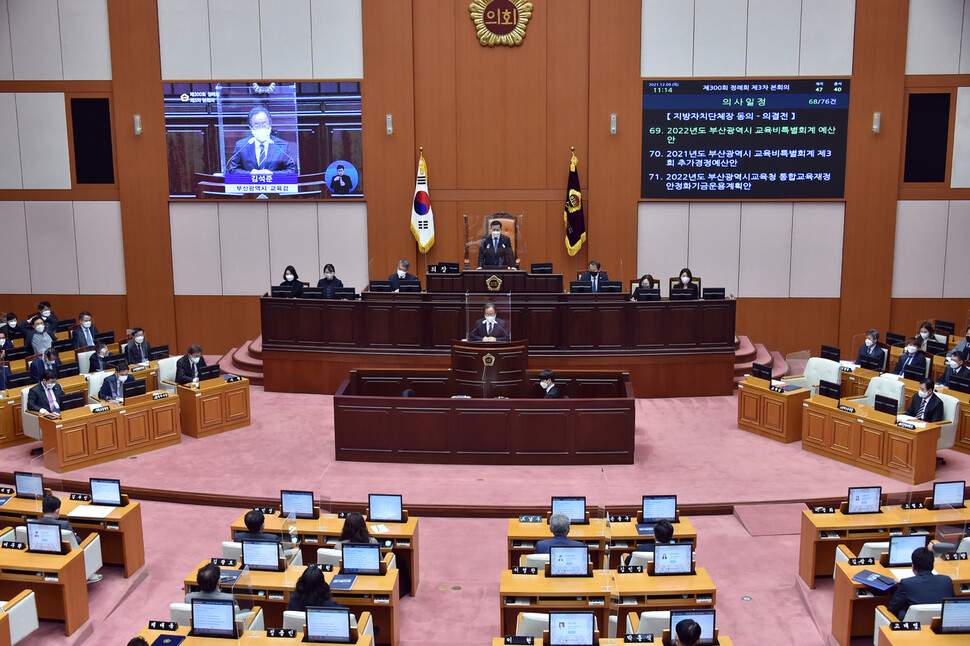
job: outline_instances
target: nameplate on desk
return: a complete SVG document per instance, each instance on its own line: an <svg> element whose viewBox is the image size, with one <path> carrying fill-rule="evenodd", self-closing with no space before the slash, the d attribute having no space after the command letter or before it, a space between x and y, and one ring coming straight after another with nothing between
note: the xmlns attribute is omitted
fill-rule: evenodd
<svg viewBox="0 0 970 646"><path fill-rule="evenodd" d="M345 511L341 511L337 513L337 518L341 519L345 519L350 512Z"/></svg>
<svg viewBox="0 0 970 646"><path fill-rule="evenodd" d="M143 371L147 369L147 368L148 367L139 365L132 368L131 367L131 372L136 372Z"/></svg>
<svg viewBox="0 0 970 646"><path fill-rule="evenodd" d="M827 506L820 506L812 508L813 514L835 514L835 508L830 506L826 507Z"/></svg>
<svg viewBox="0 0 970 646"><path fill-rule="evenodd" d="M10 549L21 550L26 549L26 544L22 542L12 541L2 541L0 545L4 549Z"/></svg>
<svg viewBox="0 0 970 646"><path fill-rule="evenodd" d="M164 399L169 397L169 393L165 392L162 392L158 393L153 393L152 399L157 400Z"/></svg>
<svg viewBox="0 0 970 646"><path fill-rule="evenodd" d="M875 557L861 557L859 558L850 558L848 562L850 566L858 566L875 565Z"/></svg>
<svg viewBox="0 0 970 646"><path fill-rule="evenodd" d="M915 430L916 426L910 423L904 422L897 422L897 427L898 427L909 430Z"/></svg>
<svg viewBox="0 0 970 646"><path fill-rule="evenodd" d="M529 646L534 646L535 642L535 638L531 636L504 636L504 642L506 645Z"/></svg>
<svg viewBox="0 0 970 646"><path fill-rule="evenodd" d="M644 570L642 565L620 565L617 569L617 574L628 574L626 573L642 574Z"/></svg>
<svg viewBox="0 0 970 646"><path fill-rule="evenodd" d="M266 630L266 637L292 638L296 638L296 629L270 628Z"/></svg>
<svg viewBox="0 0 970 646"><path fill-rule="evenodd" d="M98 413L109 412L111 408L107 405L102 405L91 409L92 414L93 413Z"/></svg>
<svg viewBox="0 0 970 646"><path fill-rule="evenodd" d="M9 495L15 494L14 493L14 489L10 487L0 487L0 494Z"/></svg>
<svg viewBox="0 0 970 646"><path fill-rule="evenodd" d="M776 386L769 386L769 390L775 392L779 393L783 393L786 391L782 388L784 387Z"/></svg>
<svg viewBox="0 0 970 646"><path fill-rule="evenodd" d="M855 368L856 367L840 366L841 371L844 372L853 372Z"/></svg>
<svg viewBox="0 0 970 646"><path fill-rule="evenodd" d="M855 408L845 405L839 405L838 408L841 411L849 413L854 413L856 412Z"/></svg>
<svg viewBox="0 0 970 646"><path fill-rule="evenodd" d="M224 378L227 383L231 383L241 381L242 377L234 375L225 375Z"/></svg>
<svg viewBox="0 0 970 646"><path fill-rule="evenodd" d="M70 500L75 501L91 502L91 496L88 494L71 493L70 496Z"/></svg>
<svg viewBox="0 0 970 646"><path fill-rule="evenodd" d="M276 515L276 509L272 507L265 507L257 506L252 509L266 515Z"/></svg>
<svg viewBox="0 0 970 646"><path fill-rule="evenodd" d="M237 567L237 560L229 558L211 558L210 561L211 563L220 567Z"/></svg>
<svg viewBox="0 0 970 646"><path fill-rule="evenodd" d="M909 622L906 621L902 622L890 622L890 629L893 631L921 631L921 626L920 622L916 621Z"/></svg>
<svg viewBox="0 0 970 646"><path fill-rule="evenodd" d="M968 553L964 552L955 552L953 553L946 553L942 555L942 559L946 561L957 561L968 560Z"/></svg>
<svg viewBox="0 0 970 646"><path fill-rule="evenodd" d="M523 575L538 575L538 567L532 566L512 566L512 574Z"/></svg>
<svg viewBox="0 0 970 646"><path fill-rule="evenodd" d="M625 523L627 522L631 522L632 518L630 515L609 515L609 522L621 522Z"/></svg>
<svg viewBox="0 0 970 646"><path fill-rule="evenodd" d="M172 631L177 630L179 626L177 622L169 621L148 621L148 628L151 630Z"/></svg>
<svg viewBox="0 0 970 646"><path fill-rule="evenodd" d="M912 502L910 503L903 503L901 506L902 509L925 509L925 504L921 502Z"/></svg>
<svg viewBox="0 0 970 646"><path fill-rule="evenodd" d="M306 567L314 568L320 570L324 572L333 572L333 564L327 563L328 564L320 563L311 563Z"/></svg>
<svg viewBox="0 0 970 646"><path fill-rule="evenodd" d="M654 643L654 636L655 635L651 634L628 633L624 635L624 643Z"/></svg>
<svg viewBox="0 0 970 646"><path fill-rule="evenodd" d="M519 515L519 523L542 523L542 517L538 515Z"/></svg>

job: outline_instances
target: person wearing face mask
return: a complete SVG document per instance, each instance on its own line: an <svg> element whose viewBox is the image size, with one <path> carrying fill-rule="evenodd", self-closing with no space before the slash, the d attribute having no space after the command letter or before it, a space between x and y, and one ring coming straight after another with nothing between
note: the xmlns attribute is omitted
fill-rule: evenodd
<svg viewBox="0 0 970 646"><path fill-rule="evenodd" d="M908 408L905 414L915 419L930 422L938 422L943 420L943 402L934 392L934 383L932 379L928 379L921 382L919 391L914 395Z"/></svg>
<svg viewBox="0 0 970 646"><path fill-rule="evenodd" d="M388 279L391 284L391 290L395 292L399 291L401 281L418 281L417 277L409 273L410 262L407 259L401 259L398 264L396 273L390 275Z"/></svg>
<svg viewBox="0 0 970 646"><path fill-rule="evenodd" d="M8 312L5 316L6 325L5 329L8 341L12 341L14 339L19 339L24 337L24 333L18 326L18 320L16 314L12 312Z"/></svg>
<svg viewBox="0 0 970 646"><path fill-rule="evenodd" d="M52 370L57 373L62 363L56 350L52 348L48 348L44 353L33 360L30 365L29 369L32 379L32 383L38 383L41 379L41 375L47 370Z"/></svg>
<svg viewBox="0 0 970 646"><path fill-rule="evenodd" d="M7 390L7 382L8 378L11 374L10 370L6 362L6 348L0 345L0 392Z"/></svg>
<svg viewBox="0 0 970 646"><path fill-rule="evenodd" d="M302 296L303 290L303 284L300 280L296 270L294 266L288 265L284 270L283 276L284 280L280 284L281 287L290 287L290 296L294 298L298 298Z"/></svg>
<svg viewBox="0 0 970 646"><path fill-rule="evenodd" d="M551 370L546 369L540 372L539 377L540 381L539 384L543 389L545 391L544 398L563 398L558 388L555 384L555 373Z"/></svg>
<svg viewBox="0 0 970 646"><path fill-rule="evenodd" d="M37 306L37 313L30 317L28 320L21 322L21 326L25 340L25 344L28 348L32 347L32 338L35 331L34 329L37 321L42 320L45 326L45 333L49 335L52 340L56 340L56 334L58 330L59 322L58 318L52 313L51 304L47 301L40 301Z"/></svg>
<svg viewBox="0 0 970 646"><path fill-rule="evenodd" d="M344 288L341 280L335 277L335 270L334 265L327 263L324 268L323 277L317 282L317 288L322 289L324 298L331 299L335 297L335 290Z"/></svg>
<svg viewBox="0 0 970 646"><path fill-rule="evenodd" d="M98 399L114 403L122 403L124 398L123 391L123 385L134 378L129 373L129 367L123 363L119 363L116 368L115 373L104 379L98 395Z"/></svg>
<svg viewBox="0 0 970 646"><path fill-rule="evenodd" d="M202 353L202 349L198 344L193 344L188 349L187 354L183 356L177 361L175 382L180 385L185 385L191 383L198 383L198 369L207 366Z"/></svg>
<svg viewBox="0 0 970 646"><path fill-rule="evenodd" d="M35 317L31 330L30 347L35 355L41 355L52 346L54 337L48 326L43 319L39 317Z"/></svg>
<svg viewBox="0 0 970 646"><path fill-rule="evenodd" d="M864 357L870 357L871 359L879 362L880 366L884 365L883 362L885 354L885 350L878 345L880 334L878 330L874 329L867 330L864 344L860 348L855 364L862 364Z"/></svg>
<svg viewBox="0 0 970 646"><path fill-rule="evenodd" d="M57 373L52 370L47 370L42 373L40 382L33 386L28 393L28 410L42 414L60 414L61 401L65 393L63 389L57 382Z"/></svg>
<svg viewBox="0 0 970 646"><path fill-rule="evenodd" d="M966 379L970 378L970 366L966 366L966 358L963 352L955 351L950 354L947 360L947 366L943 375L937 385L949 388L951 377L957 377Z"/></svg>
<svg viewBox="0 0 970 646"><path fill-rule="evenodd" d="M681 293L685 292L690 294L689 299L699 299L698 286L696 283L692 282L693 278L690 269L685 267L681 271L679 275L679 284L674 286L672 290Z"/></svg>
<svg viewBox="0 0 970 646"><path fill-rule="evenodd" d="M13 345L10 339L6 327L0 329L0 349L4 350L8 350L13 349Z"/></svg>
<svg viewBox="0 0 970 646"><path fill-rule="evenodd" d="M970 357L970 326L965 331L964 338L960 340L954 348L947 353L948 358L952 353L957 351L962 352L965 358Z"/></svg>
<svg viewBox="0 0 970 646"><path fill-rule="evenodd" d="M926 357L919 350L919 344L920 340L915 337L906 341L906 346L902 353L899 357L899 361L893 371L893 375L902 375L907 366L912 366L926 371Z"/></svg>
<svg viewBox="0 0 970 646"><path fill-rule="evenodd" d="M78 316L78 325L72 330L72 338L73 346L76 350L83 348L93 347L96 342L95 337L98 333L98 329L93 325L93 318L90 312L86 311L81 311Z"/></svg>
<svg viewBox="0 0 970 646"><path fill-rule="evenodd" d="M926 341L936 341L935 332L933 325L928 320L921 325L918 335L914 338L918 338L920 342L920 350L926 350Z"/></svg>
<svg viewBox="0 0 970 646"><path fill-rule="evenodd" d="M601 271L601 262L594 260L589 262L588 271L581 274L579 278L581 282L591 282L591 290L594 294L599 291L599 287L602 282L610 280L606 272Z"/></svg>
<svg viewBox="0 0 970 646"><path fill-rule="evenodd" d="M495 342L506 342L510 340L510 335L504 320L497 318L495 305L489 302L485 304L483 312L483 318L478 320L470 335L470 340L474 341Z"/></svg>
<svg viewBox="0 0 970 646"><path fill-rule="evenodd" d="M104 371L107 367L107 362L111 356L107 344L100 341L96 343L94 352L89 359L89 372L94 373Z"/></svg>
<svg viewBox="0 0 970 646"><path fill-rule="evenodd" d="M496 219L490 222L490 233L481 240L478 262L478 269L489 268L513 268L515 264L514 251L509 237L502 234L502 222Z"/></svg>
<svg viewBox="0 0 970 646"><path fill-rule="evenodd" d="M266 107L258 106L250 110L248 120L251 136L238 140L233 153L228 161L228 173L272 174L274 172L298 173L297 164L289 149L289 143L285 140L271 135L272 127L272 118Z"/></svg>
<svg viewBox="0 0 970 646"><path fill-rule="evenodd" d="M149 361L150 344L146 340L144 331L141 327L137 327L132 330L132 337L125 348L126 360L129 365L137 364Z"/></svg>

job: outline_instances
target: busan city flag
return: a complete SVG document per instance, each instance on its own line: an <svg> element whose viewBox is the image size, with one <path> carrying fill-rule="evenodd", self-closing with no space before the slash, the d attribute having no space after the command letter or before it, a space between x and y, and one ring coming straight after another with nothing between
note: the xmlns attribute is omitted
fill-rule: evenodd
<svg viewBox="0 0 970 646"><path fill-rule="evenodd" d="M567 195L564 212L565 234L565 244L569 255L574 257L586 239L586 231L580 183L577 171L578 161L576 155L571 155Z"/></svg>
<svg viewBox="0 0 970 646"><path fill-rule="evenodd" d="M416 240L421 253L426 253L433 245L435 240L433 215L427 183L427 165L421 153L418 165L415 190L410 224L410 228Z"/></svg>

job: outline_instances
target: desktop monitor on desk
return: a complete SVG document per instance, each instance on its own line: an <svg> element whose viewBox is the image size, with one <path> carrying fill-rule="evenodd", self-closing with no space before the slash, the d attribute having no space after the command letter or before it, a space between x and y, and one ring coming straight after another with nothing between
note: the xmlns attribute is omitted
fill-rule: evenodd
<svg viewBox="0 0 970 646"><path fill-rule="evenodd" d="M562 513L569 517L571 524L588 524L588 519L586 513L586 500L585 496L566 497L558 497L554 496L551 500L551 514Z"/></svg>
<svg viewBox="0 0 970 646"><path fill-rule="evenodd" d="M270 296L274 298L294 298L296 289L294 287L286 285L273 285L270 290Z"/></svg>
<svg viewBox="0 0 970 646"><path fill-rule="evenodd" d="M893 398L881 395L875 395L873 408L878 412L884 413L892 416L895 418L899 410L898 400Z"/></svg>
<svg viewBox="0 0 970 646"><path fill-rule="evenodd" d="M772 380L772 374L771 367L763 364L753 363L750 373L752 377L764 380L770 383Z"/></svg>
<svg viewBox="0 0 970 646"><path fill-rule="evenodd" d="M6 361L13 361L27 358L27 347L23 346L19 346L6 350Z"/></svg>
<svg viewBox="0 0 970 646"><path fill-rule="evenodd" d="M604 293L620 293L622 290L622 281L603 281L599 283L599 292Z"/></svg>
<svg viewBox="0 0 970 646"><path fill-rule="evenodd" d="M252 571L261 571L280 572L285 570L285 566L280 557L280 545L277 541L249 540L242 540L241 545L241 565L248 568Z"/></svg>
<svg viewBox="0 0 970 646"><path fill-rule="evenodd" d="M654 567L653 574L661 576L668 575L689 575L695 573L693 561L693 546L687 542L677 544L655 544L654 549Z"/></svg>
<svg viewBox="0 0 970 646"><path fill-rule="evenodd" d="M170 350L168 345L161 345L159 346L151 346L149 352L149 360L158 360L170 357Z"/></svg>
<svg viewBox="0 0 970 646"><path fill-rule="evenodd" d="M716 643L715 638L715 609L700 609L698 610L673 610L670 614L670 635L672 641L676 633L676 625L682 621L689 619L697 623L701 629L700 638L696 643L699 645L712 645Z"/></svg>
<svg viewBox="0 0 970 646"><path fill-rule="evenodd" d="M879 513L881 504L881 486L874 487L861 487L849 488L848 493L848 499L847 514L856 514Z"/></svg>
<svg viewBox="0 0 970 646"><path fill-rule="evenodd" d="M131 397L143 395L147 392L146 382L143 378L142 380L127 380L122 386L122 392L123 398L126 402Z"/></svg>
<svg viewBox="0 0 970 646"><path fill-rule="evenodd" d="M42 499L44 496L43 475L39 474L24 472L15 472L15 489L17 498L36 499Z"/></svg>
<svg viewBox="0 0 970 646"><path fill-rule="evenodd" d="M280 515L284 517L288 516L292 514L297 518L313 519L318 518L318 511L314 504L313 491L287 490L281 490L280 497Z"/></svg>
<svg viewBox="0 0 970 646"><path fill-rule="evenodd" d="M943 599L942 605L940 634L970 634L970 597L952 597Z"/></svg>
<svg viewBox="0 0 970 646"><path fill-rule="evenodd" d="M660 288L643 288L641 287L636 290L634 297L638 302L660 301L661 297Z"/></svg>
<svg viewBox="0 0 970 646"><path fill-rule="evenodd" d="M669 299L670 301L679 300L695 300L694 291L685 288L675 287L670 290Z"/></svg>
<svg viewBox="0 0 970 646"><path fill-rule="evenodd" d="M904 367L903 374L904 378L912 381L921 382L926 378L926 369L910 365Z"/></svg>
<svg viewBox="0 0 970 646"><path fill-rule="evenodd" d="M420 293L421 289L420 282L416 280L400 280L398 289L399 293Z"/></svg>
<svg viewBox="0 0 970 646"><path fill-rule="evenodd" d="M925 345L925 351L933 355L939 355L944 354L948 351L947 344L936 341L932 339L927 339Z"/></svg>
<svg viewBox="0 0 970 646"><path fill-rule="evenodd" d="M79 364L76 360L72 362L63 363L56 368L58 378L64 378L74 376L78 376L80 372Z"/></svg>
<svg viewBox="0 0 970 646"><path fill-rule="evenodd" d="M8 375L7 380L7 384L8 390L18 387L26 387L32 383L32 375L28 372L24 372L20 373L13 373L12 375Z"/></svg>
<svg viewBox="0 0 970 646"><path fill-rule="evenodd" d="M90 484L91 504L110 506L122 506L122 502L120 484L120 480L115 479L93 478L89 479Z"/></svg>
<svg viewBox="0 0 970 646"><path fill-rule="evenodd" d="M192 599L191 636L202 637L227 638L234 639L238 637L235 618L234 600Z"/></svg>
<svg viewBox="0 0 970 646"><path fill-rule="evenodd" d="M546 263L531 263L530 270L531 274L553 274L553 263L548 262Z"/></svg>
<svg viewBox="0 0 970 646"><path fill-rule="evenodd" d="M61 412L83 407L85 405L86 393L83 391L79 392L66 393L61 399L60 408Z"/></svg>
<svg viewBox="0 0 970 646"><path fill-rule="evenodd" d="M549 613L549 646L594 646L594 628L595 624L594 613L590 611L554 611Z"/></svg>
<svg viewBox="0 0 970 646"><path fill-rule="evenodd" d="M114 331L108 331L104 332L100 332L94 335L95 342L103 342L107 344L111 344L115 342L115 335Z"/></svg>
<svg viewBox="0 0 970 646"><path fill-rule="evenodd" d="M372 292L392 292L390 280L371 280L369 286L369 290Z"/></svg>
<svg viewBox="0 0 970 646"><path fill-rule="evenodd" d="M363 543L345 543L342 547L342 553L341 574L370 575L381 575L381 561L380 548L379 544Z"/></svg>
<svg viewBox="0 0 970 646"><path fill-rule="evenodd" d="M672 523L677 521L676 512L677 499L676 495L648 496L642 495L641 522L646 523L655 523L662 520L666 520Z"/></svg>
<svg viewBox="0 0 970 646"><path fill-rule="evenodd" d="M591 282L585 281L570 281L570 293L592 293L592 286Z"/></svg>
<svg viewBox="0 0 970 646"><path fill-rule="evenodd" d="M302 294L302 298L307 299L325 299L325 288L308 287L304 287Z"/></svg>
<svg viewBox="0 0 970 646"><path fill-rule="evenodd" d="M892 347L895 346L903 346L906 341L906 337L903 335L887 332L886 337L886 344Z"/></svg>
<svg viewBox="0 0 970 646"><path fill-rule="evenodd" d="M576 577L591 576L588 550L587 546L551 546L550 551L550 564L549 577Z"/></svg>
<svg viewBox="0 0 970 646"><path fill-rule="evenodd" d="M352 288L338 288L334 289L334 299L341 300L356 300L358 296L357 297L356 289L351 287Z"/></svg>
<svg viewBox="0 0 970 646"><path fill-rule="evenodd" d="M934 483L932 499L932 509L938 509L942 507L951 508L963 508L965 501L965 489L966 485L965 481L950 481L948 482L940 482Z"/></svg>
<svg viewBox="0 0 970 646"><path fill-rule="evenodd" d="M64 339L53 341L51 347L58 352L67 352L73 350L73 342L69 337L68 339Z"/></svg>
<svg viewBox="0 0 970 646"><path fill-rule="evenodd" d="M380 494L369 494L368 511L368 521L373 522L384 522L399 523L404 522L403 513L403 504L401 495Z"/></svg>
<svg viewBox="0 0 970 646"><path fill-rule="evenodd" d="M219 378L221 374L221 366L217 363L215 364L205 366L198 368L198 378L200 382L206 381Z"/></svg>
<svg viewBox="0 0 970 646"><path fill-rule="evenodd" d="M820 356L822 358L831 360L837 362L841 361L841 353L839 348L825 345L821 345Z"/></svg>
<svg viewBox="0 0 970 646"><path fill-rule="evenodd" d="M725 300L726 296L726 292L725 288L702 288L702 296L703 300Z"/></svg>
<svg viewBox="0 0 970 646"><path fill-rule="evenodd" d="M924 534L919 535L892 536L889 543L888 558L888 567L912 567L912 552L921 547L925 548L927 544L928 536Z"/></svg>
<svg viewBox="0 0 970 646"><path fill-rule="evenodd" d="M953 322L937 319L934 321L934 326L937 332L947 335L955 335L955 323Z"/></svg>
<svg viewBox="0 0 970 646"><path fill-rule="evenodd" d="M26 525L27 531L27 551L32 553L49 554L64 554L61 537L61 526L55 523L49 522L28 520Z"/></svg>
<svg viewBox="0 0 970 646"><path fill-rule="evenodd" d="M841 396L841 389L839 384L820 379L818 386L818 395L832 399L839 400Z"/></svg>
<svg viewBox="0 0 970 646"><path fill-rule="evenodd" d="M970 378L960 377L951 374L949 385L949 389L966 394L970 394Z"/></svg>
<svg viewBox="0 0 970 646"><path fill-rule="evenodd" d="M351 639L350 612L349 608L331 607L320 607L308 606L306 610L306 641L312 643L350 643Z"/></svg>
<svg viewBox="0 0 970 646"><path fill-rule="evenodd" d="M861 367L868 370L881 371L883 366L882 360L874 356L868 355L862 355L860 363Z"/></svg>

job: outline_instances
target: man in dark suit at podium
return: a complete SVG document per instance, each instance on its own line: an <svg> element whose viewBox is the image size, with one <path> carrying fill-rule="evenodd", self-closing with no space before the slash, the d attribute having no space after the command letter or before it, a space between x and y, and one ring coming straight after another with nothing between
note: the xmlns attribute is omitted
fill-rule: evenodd
<svg viewBox="0 0 970 646"><path fill-rule="evenodd" d="M405 281L418 281L417 277L409 273L410 264L408 260L404 259L399 261L396 273L390 275L388 279L391 284L391 290L396 293L400 287L400 282Z"/></svg>
<svg viewBox="0 0 970 646"><path fill-rule="evenodd" d="M250 172L255 173L269 173L276 172L297 173L297 163L289 151L287 141L271 135L272 121L269 111L263 107L259 106L252 109L249 114L249 124L252 136L238 140L228 163L228 173Z"/></svg>
<svg viewBox="0 0 970 646"><path fill-rule="evenodd" d="M478 320L470 335L470 340L481 342L506 342L510 340L510 336L505 321L497 318L495 306L492 302L487 302L484 307L483 318Z"/></svg>
<svg viewBox="0 0 970 646"><path fill-rule="evenodd" d="M591 282L591 291L594 293L598 292L601 282L610 280L607 274L608 273L600 271L601 265L599 261L594 260L589 263L588 267L589 271L581 274L579 278L581 282Z"/></svg>
<svg viewBox="0 0 970 646"><path fill-rule="evenodd" d="M502 226L500 220L493 220L490 225L490 235L482 239L479 254L478 269L487 268L506 268L515 266L514 251L509 237L501 234Z"/></svg>

